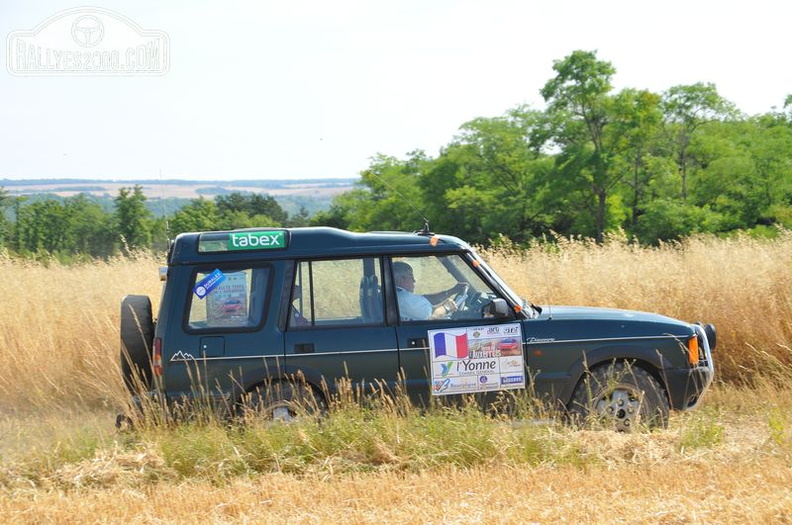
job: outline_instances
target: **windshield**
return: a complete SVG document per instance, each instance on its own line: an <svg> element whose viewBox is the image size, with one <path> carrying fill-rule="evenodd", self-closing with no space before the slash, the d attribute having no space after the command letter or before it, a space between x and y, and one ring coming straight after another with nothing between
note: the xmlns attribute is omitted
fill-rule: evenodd
<svg viewBox="0 0 792 525"><path fill-rule="evenodd" d="M531 303L523 299L515 292L499 277L495 271L490 268L487 264L476 252L471 249L470 253L480 269L487 274L500 287L501 291L511 299L515 304L520 305L523 310L529 317L533 317L537 316L539 312L534 307Z"/></svg>

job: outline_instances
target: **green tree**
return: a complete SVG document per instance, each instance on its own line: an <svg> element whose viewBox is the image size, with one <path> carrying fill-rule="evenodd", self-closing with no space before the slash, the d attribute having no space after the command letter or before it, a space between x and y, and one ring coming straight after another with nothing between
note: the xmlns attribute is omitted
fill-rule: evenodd
<svg viewBox="0 0 792 525"><path fill-rule="evenodd" d="M370 194L369 190L358 183L356 188L338 195L333 198L328 210L318 212L310 219L310 226L325 226L343 229L355 229L351 226L356 219L359 206L370 199ZM367 227L365 229L371 229Z"/></svg>
<svg viewBox="0 0 792 525"><path fill-rule="evenodd" d="M68 230L63 248L66 253L89 255L93 257L108 257L114 253L116 244L114 236L112 215L104 211L100 204L84 194L79 194L64 200L65 213L68 219L66 226Z"/></svg>
<svg viewBox="0 0 792 525"><path fill-rule="evenodd" d="M672 153L676 161L681 179L680 197L683 201L687 199L688 193L688 181L693 162L693 158L690 152L691 144L697 132L705 124L714 120L737 117L737 112L733 104L719 95L714 84L708 83L698 83L691 85L681 85L672 87L663 94L661 103L664 116L664 122Z"/></svg>
<svg viewBox="0 0 792 525"><path fill-rule="evenodd" d="M547 112L554 127L551 132L551 140L561 151L557 158L559 176L578 180L576 185L580 190L589 192L593 198L594 234L597 241L602 242L606 224L609 193L623 174L611 169L612 153L606 141L606 128L611 121L613 99L608 95L612 89L611 79L616 71L610 62L598 60L595 52L575 51L563 60L553 62L556 76L547 82L540 92L547 104Z"/></svg>
<svg viewBox="0 0 792 525"><path fill-rule="evenodd" d="M543 122L541 113L525 107L517 107L501 117L476 119L462 125L460 132L437 160L429 164L420 182L426 208L434 226L439 230L455 234L475 243L486 243L502 234L516 241L523 241L552 229L550 209L554 206L548 199L548 174L553 163L530 141L535 128Z"/></svg>
<svg viewBox="0 0 792 525"><path fill-rule="evenodd" d="M620 181L620 188L627 211L627 218L624 226L627 231L634 232L637 226L638 217L645 211L645 207L654 197L653 182L669 170L669 162L663 158L658 146L658 140L662 118L660 106L660 96L645 90L624 89L613 98L613 121L606 131L610 136L613 152L612 167L617 174L615 178Z"/></svg>
<svg viewBox="0 0 792 525"><path fill-rule="evenodd" d="M10 234L10 226L6 216L6 209L12 205L13 201L4 187L0 186L0 248L7 247Z"/></svg>
<svg viewBox="0 0 792 525"><path fill-rule="evenodd" d="M646 205L644 212L637 220L635 231L643 241L653 245L659 241L676 240L697 233L717 231L722 228L723 217L707 207L700 207L683 202L677 198L659 198L653 200Z"/></svg>
<svg viewBox="0 0 792 525"><path fill-rule="evenodd" d="M400 160L394 157L379 154L374 157L369 167L361 173L361 185L368 191L356 193L361 199L356 204L354 209L349 210L351 218L350 227L356 230L411 230L420 229L424 215L423 200L418 183L421 173L428 161L423 151L412 151L406 160Z"/></svg>
<svg viewBox="0 0 792 525"><path fill-rule="evenodd" d="M191 200L189 204L183 207L172 216L169 220L169 226L170 234L175 237L178 233L191 232L210 231L220 229L220 214L217 205L213 201L201 197Z"/></svg>
<svg viewBox="0 0 792 525"><path fill-rule="evenodd" d="M272 223L268 224L258 224L258 226L267 226L282 225L288 221L288 215L273 196L255 193L247 194L235 192L227 195L216 196L215 201L218 211L222 215L226 215L239 218L239 215L232 215L236 212L241 212L245 214L249 217L260 216L268 217Z"/></svg>
<svg viewBox="0 0 792 525"><path fill-rule="evenodd" d="M99 204L83 194L63 199L48 199L36 201L24 206L20 199L15 207L16 219L14 244L17 251L24 254L75 255L85 255L93 257L106 257L115 252L115 237L112 216L103 210Z"/></svg>
<svg viewBox="0 0 792 525"><path fill-rule="evenodd" d="M300 207L297 213L290 216L286 224L289 227L304 227L310 225L310 215L308 211L304 206L300 206Z"/></svg>
<svg viewBox="0 0 792 525"><path fill-rule="evenodd" d="M122 187L114 200L115 204L115 231L121 241L124 251L140 248L148 248L151 244L151 213L145 206L146 198L140 185L136 185L132 188Z"/></svg>
<svg viewBox="0 0 792 525"><path fill-rule="evenodd" d="M37 201L19 209L19 232L18 245L22 253L40 253L45 252L51 254L61 250L67 231L67 212L60 202L50 199L41 201Z"/></svg>
<svg viewBox="0 0 792 525"><path fill-rule="evenodd" d="M715 144L711 149L718 148L719 154L711 154L699 171L697 186L690 192L697 202L705 204L725 217L723 228L728 230L753 228L778 224L789 224L792 193L792 129L774 115L764 115L745 120L709 123L706 127L707 134L699 137L699 141L706 144Z"/></svg>

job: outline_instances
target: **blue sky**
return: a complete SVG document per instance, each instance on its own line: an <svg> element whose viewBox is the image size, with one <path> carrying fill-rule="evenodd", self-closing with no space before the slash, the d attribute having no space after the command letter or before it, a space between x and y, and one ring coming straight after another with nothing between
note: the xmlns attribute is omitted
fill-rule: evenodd
<svg viewBox="0 0 792 525"><path fill-rule="evenodd" d="M15 76L0 68L0 178L137 178L240 179L355 177L377 152L402 158L409 150L422 149L433 156L454 137L462 123L480 116L494 117L522 103L544 107L538 91L553 74L552 63L576 49L593 50L616 67L615 86L663 91L675 85L710 81L745 114L759 114L780 106L792 89L788 27L792 5L784 1L723 2L717 3L670 0L662 3L568 0L540 3L514 0L464 1L266 1L254 2L101 2L94 5L126 16L143 28L166 33L170 44L170 68L164 75L131 77ZM56 1L5 0L0 6L0 30L5 64L9 33L31 30L59 12L79 5Z"/></svg>

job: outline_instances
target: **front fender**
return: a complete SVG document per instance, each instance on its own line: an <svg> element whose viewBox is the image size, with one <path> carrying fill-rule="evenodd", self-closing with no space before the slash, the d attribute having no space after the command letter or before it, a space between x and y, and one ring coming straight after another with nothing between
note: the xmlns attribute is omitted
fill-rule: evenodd
<svg viewBox="0 0 792 525"><path fill-rule="evenodd" d="M566 406L571 401L575 388L583 377L591 370L599 365L608 364L614 361L625 361L634 362L636 366L640 366L652 375L665 387L666 383L663 377L662 370L673 367L672 363L657 349L638 346L626 346L621 345L617 347L604 347L583 352L568 370L568 380L561 387L557 393L558 399Z"/></svg>

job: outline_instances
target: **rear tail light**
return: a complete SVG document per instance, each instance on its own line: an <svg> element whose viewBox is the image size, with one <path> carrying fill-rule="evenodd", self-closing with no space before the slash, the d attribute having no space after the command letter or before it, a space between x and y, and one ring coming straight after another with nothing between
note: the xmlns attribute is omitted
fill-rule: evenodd
<svg viewBox="0 0 792 525"><path fill-rule="evenodd" d="M687 346L688 350L689 363L694 366L699 364L699 344L697 335L692 335L688 340Z"/></svg>
<svg viewBox="0 0 792 525"><path fill-rule="evenodd" d="M152 366L153 372L155 376L161 377L163 372L162 359L162 341L160 337L155 337L153 345L152 362Z"/></svg>

